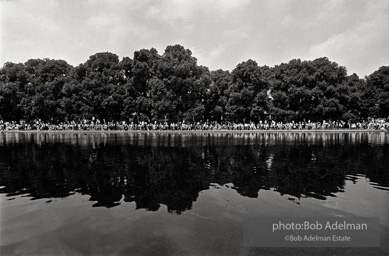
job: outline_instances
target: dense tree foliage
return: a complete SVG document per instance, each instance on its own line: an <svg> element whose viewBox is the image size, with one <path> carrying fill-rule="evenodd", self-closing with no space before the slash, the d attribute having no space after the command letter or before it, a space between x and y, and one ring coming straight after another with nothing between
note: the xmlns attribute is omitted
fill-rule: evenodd
<svg viewBox="0 0 389 256"><path fill-rule="evenodd" d="M248 60L238 64L232 72L220 70L211 71L206 67L200 66L190 50L180 45L168 46L161 56L154 48L135 51L133 58L125 57L120 61L117 55L107 52L97 53L91 56L86 62L74 67L62 60L40 59L30 59L25 64L7 62L0 70L0 119L7 121L16 120L32 121L37 119L55 123L74 120L95 119L102 121L183 121L187 122L214 121L256 122L267 119L282 121L358 120L373 117L387 118L389 114L389 66L384 66L362 80L355 74L347 75L346 68L324 57L310 61L292 60L274 67L260 66L253 60Z"/></svg>
<svg viewBox="0 0 389 256"><path fill-rule="evenodd" d="M367 102L366 103L366 108L369 114L388 117L389 115L389 66L384 66L367 77L365 93L364 98Z"/></svg>
<svg viewBox="0 0 389 256"><path fill-rule="evenodd" d="M268 109L269 105L269 99L267 95L267 91L269 88L268 82L264 77L260 68L254 60L248 60L237 65L237 66L232 72L232 83L228 90L229 98L226 107L231 119L245 122L249 120L256 121L264 118L264 114Z"/></svg>
<svg viewBox="0 0 389 256"><path fill-rule="evenodd" d="M347 80L346 68L340 67L335 63L330 61L326 58L320 58L313 61L292 60L287 64L283 64L275 67L272 75L273 85L272 89L273 103L273 107L272 112L276 119L295 119L299 120L304 119L308 120L341 119L343 114L347 111L347 100L342 97L347 97L348 89L345 83Z"/></svg>

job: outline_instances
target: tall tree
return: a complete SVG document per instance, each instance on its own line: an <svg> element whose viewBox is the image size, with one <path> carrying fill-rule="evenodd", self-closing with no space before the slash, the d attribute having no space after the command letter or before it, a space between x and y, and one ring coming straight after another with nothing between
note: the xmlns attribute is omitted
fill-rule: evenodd
<svg viewBox="0 0 389 256"><path fill-rule="evenodd" d="M274 67L270 79L272 86L271 94L273 98L272 113L276 120L312 120L317 121L325 119L341 119L346 107L341 103L346 104L346 100L339 98L345 90L342 86L347 80L347 73L345 67L339 67L337 63L329 61L327 58L320 58L313 61L302 61L298 59Z"/></svg>
<svg viewBox="0 0 389 256"><path fill-rule="evenodd" d="M372 117L378 117L389 118L389 66L382 66L376 71L367 77L366 86L364 94L365 94L365 99L369 102L368 105L371 118Z"/></svg>
<svg viewBox="0 0 389 256"><path fill-rule="evenodd" d="M229 97L228 93L228 89L231 85L232 81L231 79L231 75L229 71L224 71L219 69L215 71L211 71L210 74L211 83L207 89L206 98L206 109L205 111L207 119L219 121L223 120L226 113L226 105Z"/></svg>
<svg viewBox="0 0 389 256"><path fill-rule="evenodd" d="M91 56L87 62L83 66L86 70L85 78L82 81L82 85L83 89L81 93L83 101L91 108L92 112L91 114L100 119L111 120L121 120L122 104L121 95L125 92L121 90L121 70L119 64L119 59L117 55L109 52L102 52Z"/></svg>
<svg viewBox="0 0 389 256"><path fill-rule="evenodd" d="M267 96L267 90L269 89L269 85L268 81L264 79L261 69L256 62L252 60L248 60L237 65L237 66L232 72L232 83L228 90L229 98L226 107L231 120L241 121L245 122L250 121L257 121L264 118L269 108L269 100Z"/></svg>
<svg viewBox="0 0 389 256"><path fill-rule="evenodd" d="M161 60L161 64L159 70L160 78L163 82L168 90L171 90L172 94L177 97L176 112L174 119L179 120L185 119L188 120L199 120L203 118L205 109L203 102L205 91L210 82L210 80L203 77L203 73L208 71L197 65L197 59L193 57L191 51L180 45L175 45L173 46L167 46Z"/></svg>
<svg viewBox="0 0 389 256"><path fill-rule="evenodd" d="M19 64L8 62L0 69L0 119L3 119L7 121L15 120L19 120L24 118L23 113L23 107L20 103L21 99L25 96L25 88L28 84L30 80L30 75L27 71L24 65L20 63Z"/></svg>
<svg viewBox="0 0 389 256"><path fill-rule="evenodd" d="M60 100L62 96L61 92L64 85L67 82L69 74L72 68L73 67L63 60L39 59L30 59L25 64L26 69L30 76L30 80L25 89L25 95L21 101L22 107L23 105L24 115L27 120L38 119L45 121L56 122L60 121L64 118L65 112L61 107Z"/></svg>

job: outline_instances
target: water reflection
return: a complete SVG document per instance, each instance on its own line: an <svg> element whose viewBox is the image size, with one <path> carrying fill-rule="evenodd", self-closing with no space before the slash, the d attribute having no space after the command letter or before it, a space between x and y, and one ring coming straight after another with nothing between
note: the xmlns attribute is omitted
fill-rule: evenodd
<svg viewBox="0 0 389 256"><path fill-rule="evenodd" d="M236 145L254 145L261 144L273 146L275 145L286 144L290 145L299 144L315 145L319 144L324 146L327 144L356 144L365 143L376 146L389 144L389 133L385 132L317 132L265 132L257 133L253 132L237 133L238 132L222 133L218 132L212 133L162 133L145 132L133 133L62 133L38 133L34 132L30 133L24 133L10 132L0 134L0 146L23 143L34 143L40 146L43 143L69 143L73 145L89 146L91 145L112 143L122 145L169 147L213 146Z"/></svg>
<svg viewBox="0 0 389 256"><path fill-rule="evenodd" d="M128 134L80 133L57 134L53 133L5 133L0 136L0 191L10 196L25 194L35 199L65 197L77 192L88 195L95 206L113 207L123 202L135 202L137 207L157 212L161 204L166 205L169 212L179 213L190 209L202 190L206 190L214 183L221 185L230 184L240 195L255 198L260 196L260 191L272 189L298 203L301 197L310 197L322 200L343 191L346 180L352 179L353 175L365 175L377 189L386 190L389 186L389 161L384 157L389 155L389 145L388 134L382 133L265 133L225 134L181 134L133 133Z"/></svg>

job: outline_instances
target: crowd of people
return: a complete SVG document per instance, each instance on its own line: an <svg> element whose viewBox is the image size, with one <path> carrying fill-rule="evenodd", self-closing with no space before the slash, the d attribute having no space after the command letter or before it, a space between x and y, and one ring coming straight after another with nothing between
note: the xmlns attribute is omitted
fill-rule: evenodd
<svg viewBox="0 0 389 256"><path fill-rule="evenodd" d="M92 119L79 122L72 121L55 124L44 122L37 120L31 122L19 121L6 122L0 119L0 131L181 131L196 131L213 130L217 131L224 130L234 130L238 131L243 130L325 130L348 129L383 130L389 130L389 120L378 119L358 122L354 123L342 121L323 120L322 122L313 122L309 121L297 122L293 121L289 122L264 121L245 123L207 121L205 122L169 122L165 121L161 122L147 122L143 121L139 122L128 122L124 121L118 122L101 122L98 120Z"/></svg>

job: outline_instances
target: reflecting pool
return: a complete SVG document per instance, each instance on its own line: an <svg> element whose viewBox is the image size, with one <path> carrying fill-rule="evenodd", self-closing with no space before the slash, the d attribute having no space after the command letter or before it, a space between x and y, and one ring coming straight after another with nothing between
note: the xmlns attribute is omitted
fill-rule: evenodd
<svg viewBox="0 0 389 256"><path fill-rule="evenodd" d="M301 255L388 255L389 249L389 133L379 132L364 133L360 132L334 133L317 132L233 133L66 133L26 133L0 133L0 201L1 205L0 232L0 254L5 255L23 254L34 255ZM380 217L381 229L381 248L243 248L243 218L253 216L299 216L324 217L345 216Z"/></svg>

